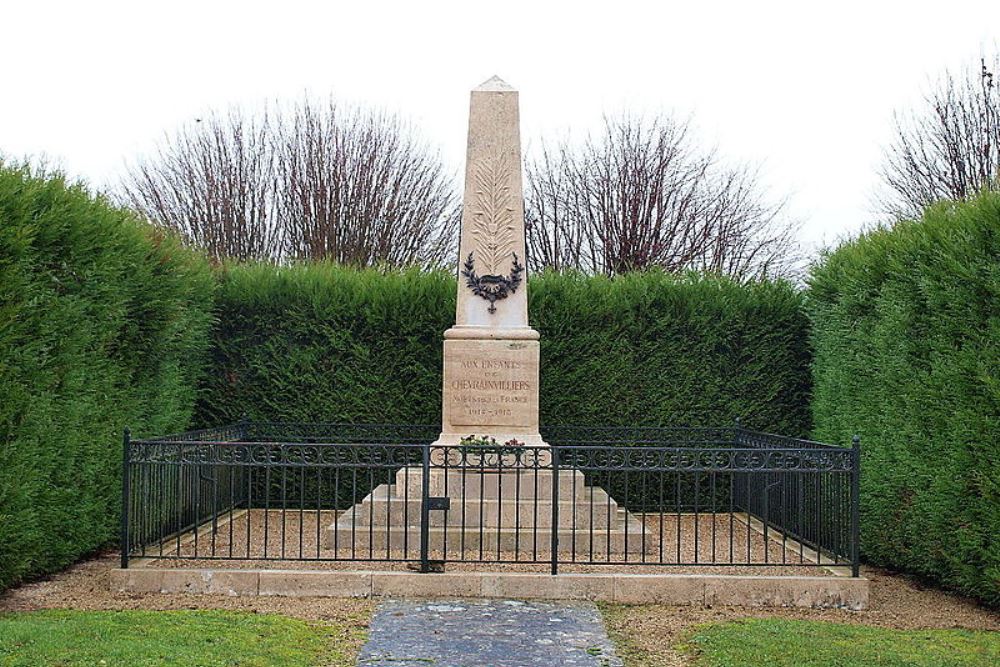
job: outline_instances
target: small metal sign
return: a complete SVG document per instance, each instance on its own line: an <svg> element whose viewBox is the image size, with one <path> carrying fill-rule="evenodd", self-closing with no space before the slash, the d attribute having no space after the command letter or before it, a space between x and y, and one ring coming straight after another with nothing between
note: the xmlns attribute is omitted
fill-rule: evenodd
<svg viewBox="0 0 1000 667"><path fill-rule="evenodd" d="M450 510L450 497L427 497L427 506L429 510Z"/></svg>

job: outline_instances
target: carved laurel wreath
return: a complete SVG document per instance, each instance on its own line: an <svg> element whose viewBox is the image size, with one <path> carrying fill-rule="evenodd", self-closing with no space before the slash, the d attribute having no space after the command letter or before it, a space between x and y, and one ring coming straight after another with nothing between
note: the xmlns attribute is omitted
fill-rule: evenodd
<svg viewBox="0 0 1000 667"><path fill-rule="evenodd" d="M469 253L468 257L464 263L462 273L474 295L482 297L489 302L488 312L492 314L496 311L495 301L507 298L510 294L515 292L522 280L523 266L519 263L517 255L513 252L512 268L510 274L505 276L489 274L478 276L474 269L474 262L473 253Z"/></svg>
<svg viewBox="0 0 1000 667"><path fill-rule="evenodd" d="M475 195L471 223L471 235L474 241L474 248L463 264L462 274L472 292L488 301L490 314L497 312L495 302L508 297L521 284L523 268L514 249L515 236L517 232L510 186L512 174L511 162L506 151L498 150L486 156L476 164L474 173L475 183ZM505 275L502 269L512 257L510 273ZM477 263L484 273L481 277L476 271Z"/></svg>

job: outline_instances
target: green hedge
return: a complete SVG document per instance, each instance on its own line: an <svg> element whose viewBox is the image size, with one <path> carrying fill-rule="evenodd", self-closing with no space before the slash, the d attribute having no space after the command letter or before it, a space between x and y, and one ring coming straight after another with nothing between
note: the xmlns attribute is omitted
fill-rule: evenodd
<svg viewBox="0 0 1000 667"><path fill-rule="evenodd" d="M228 265L220 274L211 367L199 402L198 421L205 426L237 421L245 413L252 418L301 422L420 423L440 421L441 334L454 320L455 279L442 273L361 271L325 263L311 263L279 268L269 264Z"/></svg>
<svg viewBox="0 0 1000 667"><path fill-rule="evenodd" d="M632 273L613 279L575 275L544 274L530 282L529 305L531 322L541 333L541 421L543 425L579 424L724 426L740 415L748 426L794 435L804 435L809 431L808 398L810 389L807 323L800 294L785 282L736 283L728 279L690 275L679 277L660 272Z"/></svg>
<svg viewBox="0 0 1000 667"><path fill-rule="evenodd" d="M662 424L725 425L741 414L753 425L793 435L808 432L809 352L801 297L787 283L738 284L725 279L690 276L676 277L652 271L613 279L554 274L533 276L529 286L531 322L541 332L541 424L657 425ZM442 332L454 322L456 280L451 273L357 271L320 263L279 268L267 265L235 265L224 269L218 294L212 368L199 402L199 421L207 425L233 421L245 413L257 420L440 423Z"/></svg>
<svg viewBox="0 0 1000 667"><path fill-rule="evenodd" d="M831 253L812 271L809 307L813 321L815 437L822 440L845 440L856 431L863 437L862 544L865 557L872 562L916 573L994 604L1000 603L1000 196L990 195L968 204L941 205L927 211L922 221L902 223L892 229L871 232Z"/></svg>
<svg viewBox="0 0 1000 667"><path fill-rule="evenodd" d="M60 177L32 175L27 168L0 165L0 590L24 578L53 571L116 539L119 519L121 428L128 423L139 435L167 432L188 426L208 340L214 284L206 260L77 186L66 184Z"/></svg>

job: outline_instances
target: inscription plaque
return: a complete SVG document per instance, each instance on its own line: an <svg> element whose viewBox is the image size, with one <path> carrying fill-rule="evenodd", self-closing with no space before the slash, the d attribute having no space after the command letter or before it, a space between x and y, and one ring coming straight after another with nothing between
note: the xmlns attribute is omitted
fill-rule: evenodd
<svg viewBox="0 0 1000 667"><path fill-rule="evenodd" d="M537 419L538 373L538 350L535 341L447 341L448 352L445 356L444 379L444 395L448 421L455 426L535 426Z"/></svg>

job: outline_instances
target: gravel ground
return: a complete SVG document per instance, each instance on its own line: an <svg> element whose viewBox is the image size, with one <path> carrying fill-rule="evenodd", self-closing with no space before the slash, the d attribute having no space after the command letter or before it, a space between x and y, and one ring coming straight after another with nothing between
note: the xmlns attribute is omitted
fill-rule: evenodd
<svg viewBox="0 0 1000 667"><path fill-rule="evenodd" d="M841 622L907 629L934 628L964 628L1000 631L1000 614L985 609L968 600L926 587L912 579L867 566L862 573L871 580L870 609L863 611L788 609L752 609L733 607L698 608L686 607L601 605L607 627L629 667L686 665L684 657L672 649L694 625L751 617L778 617ZM311 620L333 620L357 627L366 627L375 606L374 601L352 599L113 594L109 590L109 571L118 566L118 555L112 553L83 562L45 580L21 586L0 596L0 612L55 608L96 609L173 609L219 608L261 613L278 613Z"/></svg>
<svg viewBox="0 0 1000 667"><path fill-rule="evenodd" d="M211 529L202 528L196 541L192 532L171 541L163 547L165 556L180 554L181 558L157 558L142 562L149 567L197 568L366 569L389 570L407 570L407 561L419 559L418 544L413 544L405 551L388 551L341 544L337 550L322 548L326 528L335 523L335 512L252 510L221 521L213 540ZM608 560L606 551L590 550L588 545L577 553L565 552L560 554L560 570L567 572L603 572L613 568L635 573L656 573L664 570L656 564L672 564L670 571L678 573L784 575L826 576L830 572L772 534L766 539L758 530L750 529L738 515L721 514L697 516L647 515L642 517L647 531L646 554L629 553L627 566L572 564L573 560ZM490 568L505 571L548 572L549 564L499 563L489 561L547 560L548 554L534 550L535 537L530 529L525 529L521 551L500 553L470 549L459 551L459 531L449 531L448 544L456 547L448 556L447 571L481 569L480 561L490 562ZM536 542L543 549L550 535L541 528ZM713 562L734 564L721 566L692 565L676 566L678 562L687 564ZM625 553L610 554L613 561L625 561ZM432 552L431 559L443 559L441 554ZM459 559L478 561L474 563L452 562ZM382 559L355 563L353 559ZM212 555L226 559L222 561L206 558ZM365 526L357 528L359 533L369 531ZM283 559L269 562L261 558ZM282 560L301 557L307 560Z"/></svg>
<svg viewBox="0 0 1000 667"><path fill-rule="evenodd" d="M308 620L341 620L354 621L365 627L376 603L367 599L239 597L173 594L113 594L110 590L109 571L119 566L119 556L116 552L102 555L82 562L46 579L20 586L0 595L0 612L58 608L70 608L84 610L150 609L155 610L209 608L250 611L256 613L279 613Z"/></svg>

